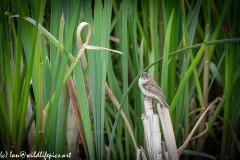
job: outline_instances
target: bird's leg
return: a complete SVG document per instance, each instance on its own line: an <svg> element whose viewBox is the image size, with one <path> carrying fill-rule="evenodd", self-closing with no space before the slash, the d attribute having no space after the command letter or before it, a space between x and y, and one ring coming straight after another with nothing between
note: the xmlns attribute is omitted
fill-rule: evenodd
<svg viewBox="0 0 240 160"><path fill-rule="evenodd" d="M146 96L145 98L149 103L150 101L150 97Z"/></svg>
<svg viewBox="0 0 240 160"><path fill-rule="evenodd" d="M153 107L156 105L157 100L155 100Z"/></svg>
<svg viewBox="0 0 240 160"><path fill-rule="evenodd" d="M155 104L153 106L152 104L151 97L146 96L145 99L146 100L151 104L151 108L153 108ZM155 102L156 104L156 99Z"/></svg>

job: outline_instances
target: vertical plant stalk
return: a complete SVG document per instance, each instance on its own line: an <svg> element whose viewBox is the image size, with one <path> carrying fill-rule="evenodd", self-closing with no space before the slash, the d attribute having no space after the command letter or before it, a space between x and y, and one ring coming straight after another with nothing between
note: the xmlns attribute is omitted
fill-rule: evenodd
<svg viewBox="0 0 240 160"><path fill-rule="evenodd" d="M162 3L160 3L159 14L159 44L160 48L159 49L160 53L160 57L163 57L164 40L164 31L163 16ZM161 64L159 64L159 70L161 70Z"/></svg>
<svg viewBox="0 0 240 160"><path fill-rule="evenodd" d="M203 80L203 96L204 106L200 112L200 116L204 113L206 105L207 107L208 105L208 96L209 78L209 63L210 59L208 59L209 53L209 48L210 47L206 46L204 54L204 63ZM203 11L204 11L205 27L205 37L210 34L210 2L208 1L202 1ZM197 148L198 151L202 151L205 143L204 142L203 136L198 137ZM200 133L205 129L206 117L207 116L204 116L200 124L199 129L199 133Z"/></svg>
<svg viewBox="0 0 240 160"><path fill-rule="evenodd" d="M153 23L154 23L153 20L153 0L149 0L149 13L150 19L149 17L150 25L150 32L151 46L152 51L154 48L154 36Z"/></svg>
<svg viewBox="0 0 240 160"><path fill-rule="evenodd" d="M9 45L10 35L6 34L10 32L7 31L7 23L6 17L4 12L6 8L4 8L4 3L3 1L0 7L1 25L1 33L2 33L1 37L3 41L7 41L6 42L2 47L3 55L3 62L5 70L5 85L7 86L1 86L6 89L5 90L6 95L6 99L8 103L5 103L7 108L9 109L10 122L10 126L5 126L10 129L12 137L9 137L10 140L12 144L11 145L12 150L14 150L17 137L17 132L11 132L16 130L16 117L14 117L14 103L13 99L14 97L13 93L12 80L12 74L10 58L11 52L10 54ZM15 121L15 123L12 122Z"/></svg>
<svg viewBox="0 0 240 160"><path fill-rule="evenodd" d="M43 132L43 127L42 129L43 123L43 107L44 103L43 98L43 73L43 59L40 58L43 57L43 46L46 44L42 43L43 41L43 37L41 33L42 32L38 30L38 32L37 39L38 43L37 47L38 53L35 57L34 64L35 62L35 72L37 81L36 82L36 105L36 123L35 127L37 132L36 133L36 151L40 150L39 149L40 140L39 139L39 133ZM39 24L43 24L45 4L47 2L44 0L38 3L38 2L33 3L33 5L35 9L38 8L39 12Z"/></svg>
<svg viewBox="0 0 240 160"><path fill-rule="evenodd" d="M167 151L168 151L170 156L172 160L178 160L178 153L177 149L176 142L173 129L172 123L169 110L168 109L164 107L160 107L160 105L158 102L157 107L158 111L164 135L165 141L166 141Z"/></svg>
<svg viewBox="0 0 240 160"><path fill-rule="evenodd" d="M120 39L121 49L123 53L125 53L122 57L122 73L123 91L121 92L125 93L128 89L128 66L129 68L128 59L129 61L128 54L128 27L127 29L128 23L128 12L129 4L128 0L123 0L122 3L122 8L121 31L121 41ZM126 144L125 143L126 150L125 148L126 155L126 159L130 159L129 154L130 154L129 149L129 135L127 131L127 127L125 127L125 134ZM123 110L128 118L129 117L129 109L128 104L129 104L128 100L128 96L127 95L126 100L124 103L124 107Z"/></svg>
<svg viewBox="0 0 240 160"><path fill-rule="evenodd" d="M14 136L14 141L16 141L17 135L17 128L18 119L19 103L21 94L21 90L20 90L22 83L20 83L20 70L22 70L21 64L22 54L22 49L21 32L22 20L21 18L19 19L18 24L18 36L16 42L15 42L17 46L17 53L15 53L14 64L15 62L14 74L14 91L13 96L14 100L13 102L14 106L13 113L13 121L12 132ZM20 9L20 17L21 17L21 7ZM12 23L14 22L12 21L11 21Z"/></svg>
<svg viewBox="0 0 240 160"><path fill-rule="evenodd" d="M151 46L151 53L154 58L153 59L155 60L159 58L160 56L159 49L159 45L158 40L159 42L158 33L158 22L157 24L158 18L158 12L159 8L158 5L159 5L158 1L154 0L150 0L149 5L149 11L150 19L149 17L150 24L150 28ZM156 64L152 69L153 71L153 75L156 82L159 83L159 74L158 65L160 64ZM152 61L151 59L150 62Z"/></svg>
<svg viewBox="0 0 240 160"><path fill-rule="evenodd" d="M185 139L189 133L189 98L189 81L188 81L184 90L182 98L183 100L184 119L184 126L185 130L184 135L185 133L184 138ZM189 46L189 38L187 30L185 11L185 7L184 2L183 0L181 2L181 6L182 24L183 35L182 42L183 40L183 45L184 49L188 44ZM184 54L182 72L186 73L185 72L187 71L188 63L188 56L185 51ZM194 72L196 72L196 68L194 68Z"/></svg>
<svg viewBox="0 0 240 160"><path fill-rule="evenodd" d="M38 27L36 24L35 28L34 42L33 45L32 50L30 63L29 63L26 75L24 86L23 96L22 109L20 115L20 119L18 131L18 134L16 146L16 153L19 153L21 151L22 141L23 136L24 124L26 113L28 97L29 93L30 85L30 81L32 73L34 58L37 53L36 52L36 44L38 31ZM37 9L36 13L37 17L36 23L37 25L38 24L39 18L39 13L40 9ZM40 6L40 2L39 0L39 4Z"/></svg>
<svg viewBox="0 0 240 160"><path fill-rule="evenodd" d="M51 108L50 111L48 107L45 107L44 111L47 115L47 122L46 126L47 130L45 129L44 137L46 138L45 146L44 146L46 151L47 150L52 149L49 147L51 142L52 136L52 132L54 131L55 125L54 127L55 120L57 117L58 107L61 103L59 102L59 98L63 96L61 94L64 84L65 86L65 83L62 85L63 72L65 71L65 66L67 62L67 61L66 57L62 56L60 56L61 50L60 48L62 43L61 43L63 39L63 32L65 21L63 12L61 18L60 22L59 37L59 42L57 46L58 47L57 49L56 60L54 66L54 71L52 75L52 82L51 95L54 96L56 95L56 98L52 101L50 103ZM39 121L40 119L40 108L39 111L37 110L36 114L38 118L38 114L39 116ZM37 127L36 125L36 127L38 131L40 127ZM58 74L57 73L57 68L59 69ZM57 67L58 65L59 63L59 68ZM56 83L55 87L54 84L54 83ZM38 123L36 122L37 125L39 125ZM57 77L54 76L58 75L57 76ZM45 124L43 124L44 125L45 127Z"/></svg>
<svg viewBox="0 0 240 160"><path fill-rule="evenodd" d="M189 81L188 84L186 86L184 93L184 100L183 100L185 104L184 105L184 109L185 113L184 117L185 135L186 138L189 134L189 99L190 101L189 94ZM182 1L182 5L181 10L182 16L183 36L183 47L190 46L189 33L188 35L187 26L185 12L185 5L183 0ZM204 105L203 100L200 83L198 77L198 75L196 67L195 67L193 71L195 81L200 104L203 108ZM184 67L183 67L185 71L183 72L186 72L187 71L188 59L190 59L185 56L189 56L184 53L185 58L184 59ZM192 50L189 50L189 54L190 54L191 61L193 61L193 55Z"/></svg>
<svg viewBox="0 0 240 160"><path fill-rule="evenodd" d="M39 145L40 143L39 138L39 134L41 130L40 131L41 125L41 116L42 114L40 104L41 98L40 100L41 94L41 84L40 84L42 81L40 74L40 50L40 46L37 45L39 44L36 44L35 54L34 58L33 67L33 73L32 77L34 77L36 78L35 85L35 91L34 93L36 106L36 143L35 148L37 152L39 149ZM37 43L39 42L39 32L41 31L37 31Z"/></svg>
<svg viewBox="0 0 240 160"><path fill-rule="evenodd" d="M135 77L139 74L140 70L139 59L140 61L140 53L138 52L137 25L138 14L138 1L134 1L132 4L133 9L131 13L133 14L129 14L129 29L131 40L132 45L133 61L133 66L134 68L132 72L133 77ZM138 135L138 143L139 145L143 145L144 143L144 139L141 137L144 137L143 128L141 121L135 121L134 119L134 124L138 129L136 133L135 131L135 135ZM143 108L138 106L142 106L142 101L134 101L134 108L135 118L137 117L141 117ZM134 99L141 99L141 91L140 91L138 86L136 84L134 87L133 93L134 91ZM132 149L132 148L133 147L129 148ZM130 152L132 152L131 150Z"/></svg>
<svg viewBox="0 0 240 160"><path fill-rule="evenodd" d="M204 59L205 63L204 65L203 82L203 92L204 102L205 108L208 104L208 96L209 78L209 63L212 57L215 47L215 45L213 45L209 47L206 47ZM222 23L226 13L229 5L229 1L228 0L224 0L224 4L222 6L221 14L217 22L216 28L214 31L214 32L211 37L211 40L216 40L218 37L221 26L222 28ZM203 0L202 3L204 13L205 25L205 36L210 34L210 24L211 23L210 16L211 15L210 8L210 1L205 1ZM204 137L202 136L198 138L197 150L200 151L202 151L205 145ZM206 122L206 117L205 117L200 125L199 132L200 134L204 129L205 128L204 126ZM200 116L203 112L203 109L200 114Z"/></svg>
<svg viewBox="0 0 240 160"><path fill-rule="evenodd" d="M178 41L179 29L180 28L179 23L180 17L179 19L180 11L179 13L180 5L180 1L170 1L170 3L166 6L169 6L169 8L167 8L168 15L168 18L171 17L170 14L171 12L171 15L174 9L174 16L172 21L171 38L169 44L170 44L169 48L169 52L168 54L176 50L177 50ZM168 66L168 74L167 93L165 89L165 94L167 98L167 102L169 103L173 100L175 95L176 81L176 60L175 56L172 56ZM165 51L165 47L164 45L164 49ZM161 75L165 76L164 74ZM166 36L165 37L166 39Z"/></svg>
<svg viewBox="0 0 240 160"><path fill-rule="evenodd" d="M151 41L149 39L149 13L148 9L149 11L149 6L147 5L149 5L148 1L140 1L142 9L142 18L144 36L142 36L144 39L143 49L144 53L148 53L148 49ZM146 61L148 61L148 58L146 58ZM139 30L141 31L140 28ZM140 26L139 24L138 26Z"/></svg>
<svg viewBox="0 0 240 160"><path fill-rule="evenodd" d="M229 132L229 120L231 108L233 107L232 104L232 94L234 81L234 77L235 65L237 54L237 44L230 44L230 49L228 54L226 54L225 73L225 88L226 98L224 112L224 117L222 134L221 151L221 160L224 160L228 154L229 150L228 146L230 146L230 142L228 140L230 139L228 134ZM239 36L238 32L239 24L239 19L238 21L239 13L239 8L240 4L239 1L234 1L234 7L232 25L231 32L231 36L234 38Z"/></svg>
<svg viewBox="0 0 240 160"><path fill-rule="evenodd" d="M145 114L142 114L142 123L143 123L145 139L147 147L149 159L151 159L155 160L160 158L161 160L162 158L162 154L161 139L161 135L159 123L159 118L157 114L154 114L152 103L152 102L145 98L144 103L145 110Z"/></svg>
<svg viewBox="0 0 240 160"><path fill-rule="evenodd" d="M204 113L206 105L207 107L208 105L208 95L209 79L209 60L207 59L209 51L209 47L207 46L206 46L204 54L204 69L203 78L204 76L203 83L203 94L204 106L205 107L201 108L200 115L202 115ZM197 149L198 151L202 151L205 143L204 141L204 137L202 136L201 135L198 139ZM203 132L205 130L206 116L204 116L199 126L199 133ZM210 32L210 25L208 22L205 26L205 36L207 36Z"/></svg>
<svg viewBox="0 0 240 160"><path fill-rule="evenodd" d="M171 38L169 37L173 34L171 32L172 24L174 16L174 9L171 13L171 15L169 19L168 24L165 35L164 51L163 55L162 70L162 75L165 75L161 77L161 86L162 90L165 94L166 96L168 92L168 84L169 86L168 75L169 69L168 62L169 58L168 55L170 51L170 44Z"/></svg>

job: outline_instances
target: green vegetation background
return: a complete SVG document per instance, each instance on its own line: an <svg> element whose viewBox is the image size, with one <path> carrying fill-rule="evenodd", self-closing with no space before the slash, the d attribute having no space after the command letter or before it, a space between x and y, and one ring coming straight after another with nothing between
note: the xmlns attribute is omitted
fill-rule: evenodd
<svg viewBox="0 0 240 160"><path fill-rule="evenodd" d="M178 148L181 146L205 108L216 98L220 97L221 101L213 107L206 117L202 121L195 135L205 132L205 134L190 142L181 158L186 159L198 158L196 155L221 159L236 159L239 155L239 132L240 92L239 20L238 15L240 5L238 0L184 1L174 1L154 0L144 1L124 0L120 1L106 0L87 1L69 0L40 1L36 0L25 1L17 0L10 1L3 0L0 9L0 133L0 150L18 153L24 149L28 152L42 150L52 153L61 154L71 152L73 157L96 159L136 159L135 148L126 125L115 106L104 90L106 82L117 99L127 118L134 135L137 145L146 148L141 118L143 97L137 84L138 78L143 70L148 72L161 87L171 108L170 112ZM80 46L77 42L76 35L77 27L82 22L86 22L92 25L92 33L88 44L122 51L123 55L103 50L95 50L85 49L85 53L81 56L81 60L77 59L78 50ZM28 135L31 130L35 132L31 147L27 147L26 142L30 142ZM85 26L80 36L85 41L88 31ZM79 115L71 114L69 108L73 107L79 109ZM71 139L76 144L71 151L66 144L70 144ZM26 114L31 109L30 119L25 123ZM68 135L71 131L81 134L75 137ZM70 121L68 117L76 117L76 121ZM201 45L205 47L203 53L199 49ZM75 155L77 148L80 148L80 153Z"/></svg>

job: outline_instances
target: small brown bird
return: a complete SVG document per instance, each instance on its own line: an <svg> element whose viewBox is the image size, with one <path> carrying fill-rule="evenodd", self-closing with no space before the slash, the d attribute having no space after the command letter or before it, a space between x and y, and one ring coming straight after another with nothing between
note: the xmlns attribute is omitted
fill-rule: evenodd
<svg viewBox="0 0 240 160"><path fill-rule="evenodd" d="M169 105L166 103L165 99L166 99L161 89L154 80L154 79L151 78L147 72L143 72L140 77L138 83L141 90L147 97L150 97L155 98L160 102L161 106L165 107L169 109L170 109Z"/></svg>

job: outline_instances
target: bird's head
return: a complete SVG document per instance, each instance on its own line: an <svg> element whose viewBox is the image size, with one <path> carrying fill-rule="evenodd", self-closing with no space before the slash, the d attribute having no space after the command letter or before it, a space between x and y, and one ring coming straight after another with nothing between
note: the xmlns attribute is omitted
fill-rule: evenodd
<svg viewBox="0 0 240 160"><path fill-rule="evenodd" d="M143 84L147 82L149 79L150 78L148 73L147 72L143 72L140 77L139 79L139 83Z"/></svg>

